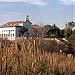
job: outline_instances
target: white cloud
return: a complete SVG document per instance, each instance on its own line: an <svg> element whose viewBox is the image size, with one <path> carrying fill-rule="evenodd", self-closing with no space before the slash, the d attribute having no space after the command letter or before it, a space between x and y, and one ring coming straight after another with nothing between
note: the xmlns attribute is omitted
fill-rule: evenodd
<svg viewBox="0 0 75 75"><path fill-rule="evenodd" d="M75 1L75 0L58 0L61 2L65 5L72 5Z"/></svg>
<svg viewBox="0 0 75 75"><path fill-rule="evenodd" d="M12 16L12 17L16 15L25 15L25 13L13 12L4 12L6 13L1 13L0 16Z"/></svg>
<svg viewBox="0 0 75 75"><path fill-rule="evenodd" d="M44 0L0 0L0 1L5 2L25 2L36 5L44 5L46 4L42 1Z"/></svg>
<svg viewBox="0 0 75 75"><path fill-rule="evenodd" d="M7 12L7 14L14 15L20 15L25 14L25 13L13 12Z"/></svg>

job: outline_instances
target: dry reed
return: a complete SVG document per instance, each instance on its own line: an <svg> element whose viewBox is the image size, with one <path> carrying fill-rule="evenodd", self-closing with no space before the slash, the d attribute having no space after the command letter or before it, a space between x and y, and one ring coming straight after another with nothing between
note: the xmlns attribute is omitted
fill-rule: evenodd
<svg viewBox="0 0 75 75"><path fill-rule="evenodd" d="M19 48L19 44L18 42L14 42L5 40L0 40L0 75L74 75L75 73L75 58L67 57L62 54L52 53L44 51L43 48L40 47L41 41L42 40L27 39L23 39L21 43L20 42L20 46Z"/></svg>

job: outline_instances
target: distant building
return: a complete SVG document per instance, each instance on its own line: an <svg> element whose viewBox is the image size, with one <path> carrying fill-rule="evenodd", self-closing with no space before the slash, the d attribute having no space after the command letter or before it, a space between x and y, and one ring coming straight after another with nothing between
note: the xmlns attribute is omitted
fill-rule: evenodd
<svg viewBox="0 0 75 75"><path fill-rule="evenodd" d="M0 27L0 37L5 38L7 38L9 40L15 40L17 36L18 37L22 37L21 32L20 31L23 26L27 28L29 30L27 31L28 35L27 33L28 37L31 37L31 32L32 34L31 28L31 24L32 24L29 20L29 18L27 14L26 21L19 21L9 22L1 26Z"/></svg>

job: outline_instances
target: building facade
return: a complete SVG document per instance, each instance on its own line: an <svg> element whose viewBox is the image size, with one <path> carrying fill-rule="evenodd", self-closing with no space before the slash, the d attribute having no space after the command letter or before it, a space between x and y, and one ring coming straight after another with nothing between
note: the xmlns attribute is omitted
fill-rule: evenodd
<svg viewBox="0 0 75 75"><path fill-rule="evenodd" d="M22 37L21 32L20 31L23 26L27 29L27 31L28 35L27 33L28 37L31 37L31 32L32 34L31 28L31 24L32 24L29 20L29 18L27 14L26 21L19 21L9 22L5 24L0 27L0 37L5 38L7 38L9 40L14 40L18 37Z"/></svg>

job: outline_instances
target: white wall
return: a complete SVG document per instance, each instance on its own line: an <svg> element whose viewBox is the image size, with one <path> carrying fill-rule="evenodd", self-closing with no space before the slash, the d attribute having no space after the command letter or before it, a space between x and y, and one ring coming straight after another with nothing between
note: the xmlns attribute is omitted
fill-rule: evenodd
<svg viewBox="0 0 75 75"><path fill-rule="evenodd" d="M16 35L15 37L15 35L16 27L7 27L3 28L0 28L0 37L7 38L9 40L15 40Z"/></svg>
<svg viewBox="0 0 75 75"><path fill-rule="evenodd" d="M23 26L23 23L19 23L19 26Z"/></svg>

